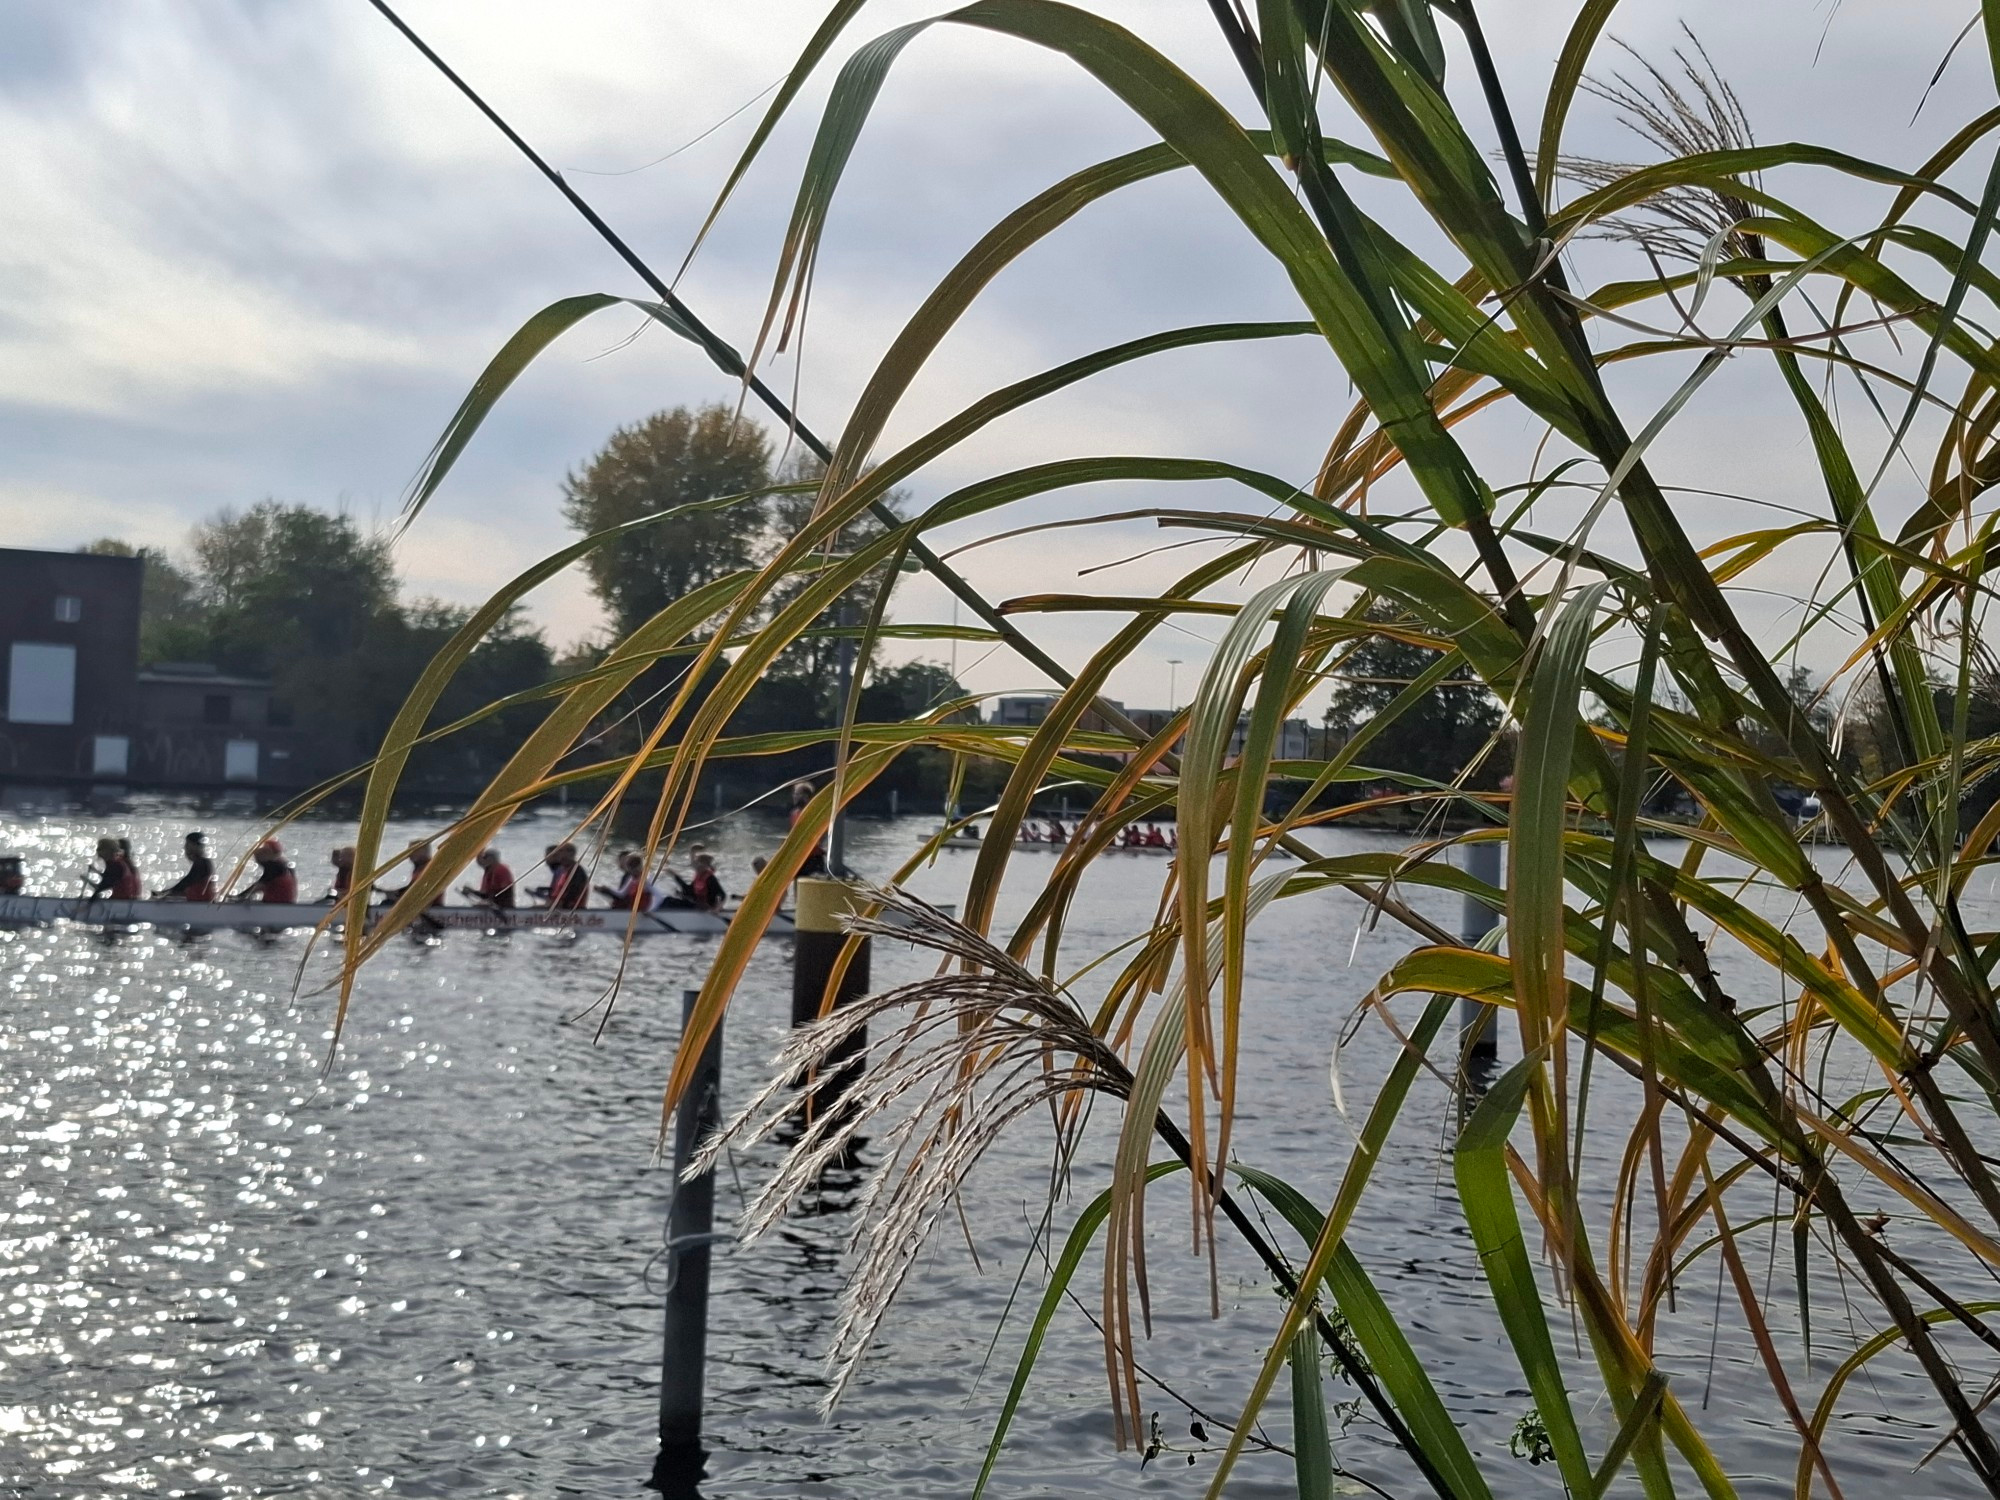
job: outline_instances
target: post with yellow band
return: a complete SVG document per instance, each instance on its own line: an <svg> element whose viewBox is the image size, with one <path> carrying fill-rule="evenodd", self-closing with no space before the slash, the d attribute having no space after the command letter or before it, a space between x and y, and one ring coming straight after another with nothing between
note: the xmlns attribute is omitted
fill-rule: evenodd
<svg viewBox="0 0 2000 1500"><path fill-rule="evenodd" d="M812 1023L822 1015L869 992L871 938L850 938L845 919L866 909L868 900L856 887L838 879L808 877L796 882L792 1023L795 1028ZM867 1040L865 1029L850 1039L828 1060L812 1084L806 1104L809 1119L836 1105L860 1078L865 1067ZM840 961L851 941L855 948L842 969Z"/></svg>

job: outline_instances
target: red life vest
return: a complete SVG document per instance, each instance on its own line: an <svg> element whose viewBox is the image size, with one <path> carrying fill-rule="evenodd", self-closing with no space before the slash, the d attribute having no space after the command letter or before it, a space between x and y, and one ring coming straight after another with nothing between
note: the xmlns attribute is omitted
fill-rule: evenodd
<svg viewBox="0 0 2000 1500"><path fill-rule="evenodd" d="M290 867L282 864L264 864L259 866L263 873L258 883L259 898L263 903L291 904L297 901L296 877Z"/></svg>
<svg viewBox="0 0 2000 1500"><path fill-rule="evenodd" d="M479 895L494 902L497 907L512 908L515 903L514 886L515 878L509 868L503 863L496 863L484 871L478 891Z"/></svg>
<svg viewBox="0 0 2000 1500"><path fill-rule="evenodd" d="M702 909L712 910L721 905L723 899L717 878L711 869L702 868L695 871L691 883L691 888L695 904Z"/></svg>
<svg viewBox="0 0 2000 1500"><path fill-rule="evenodd" d="M104 873L98 889L113 899L136 900L141 896L142 890L138 873L130 861L120 856L114 856L106 859Z"/></svg>

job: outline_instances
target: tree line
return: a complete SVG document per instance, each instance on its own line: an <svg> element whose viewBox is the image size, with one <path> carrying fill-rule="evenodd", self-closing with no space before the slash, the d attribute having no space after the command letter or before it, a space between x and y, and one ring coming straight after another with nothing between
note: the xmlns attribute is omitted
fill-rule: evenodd
<svg viewBox="0 0 2000 1500"><path fill-rule="evenodd" d="M300 767L316 780L337 775L371 756L427 663L471 614L466 608L405 593L387 533L365 528L351 516L268 498L241 510L225 509L190 529L183 547L171 551L103 537L82 550L144 558L140 653L142 665L192 661L273 682L275 716L298 732ZM620 429L560 487L563 518L581 534L593 534L670 508L743 497L616 540L590 553L583 568L607 619L607 631L557 652L518 608L484 639L453 680L431 721L438 728L592 666L614 641L676 599L718 577L766 562L811 514L814 465L781 458L768 431L723 404L665 410ZM881 579L871 579L844 605L786 651L729 723L733 736L826 728L840 719L837 627L857 624ZM412 790L444 795L474 792L496 771L543 711L530 701L462 729L417 752L406 780ZM898 720L920 715L963 691L940 663L857 660L863 719ZM593 744L593 759L633 748L690 663L681 657L654 667L607 713ZM708 779L738 801L830 764L830 750L811 749L715 766ZM913 753L874 789L885 800L892 789L910 806L942 802L951 771L944 756L929 750ZM851 545L878 531L870 518L841 539ZM769 609L785 607L802 583L779 590Z"/></svg>
<svg viewBox="0 0 2000 1500"><path fill-rule="evenodd" d="M272 722L296 731L295 764L312 780L331 778L372 756L426 664L470 615L467 609L429 598L405 598L387 536L367 532L350 516L267 499L239 511L226 509L193 527L178 554L108 538L91 543L84 551L140 556L146 564L141 604L141 667L172 663L209 663L227 674L267 678L273 685ZM555 659L547 640L516 610L480 644L440 704L434 723L451 723L496 700L541 686L554 676ZM412 789L446 792L475 789L503 762L537 711L509 710L418 751L410 772Z"/></svg>
<svg viewBox="0 0 2000 1500"><path fill-rule="evenodd" d="M176 553L102 538L84 550L143 556L141 662L195 661L273 681L278 711L300 732L302 767L321 779L367 760L426 664L470 613L461 607L405 593L387 536L343 515L268 499L197 524ZM592 666L607 648L673 601L726 574L765 564L811 515L818 464L782 454L770 431L725 404L667 409L620 428L561 484L561 514L578 534L595 534L668 509L722 501L599 547L582 564L607 630L558 652L516 609L476 649L438 705L435 727ZM1512 768L1504 706L1461 666L1374 737L1358 761L1385 772L1491 791ZM839 634L861 621L882 578L868 579L783 652L730 721L729 734L741 736L827 728L840 721ZM1329 746L1372 724L1437 657L1414 624L1382 604L1369 613L1378 630L1342 661L1323 720ZM491 776L541 712L528 702L459 731L418 753L407 781L414 791L469 793ZM1843 752L1853 766L1876 775L1903 763L1881 694L1864 691L1838 706L1824 699L1811 675L1795 667L1788 682L1803 712L1823 726L1841 717ZM943 664L856 659L863 721L917 718L965 691ZM592 746L595 759L634 749L692 660L686 656L660 662L607 713ZM728 800L741 801L829 765L831 750L823 746L711 765L706 775ZM955 770L942 752L927 747L909 752L871 791L913 808L943 805ZM2000 733L2000 672L1974 681L1967 711L1973 736ZM999 780L999 767L980 762L957 768L968 805ZM1970 819L1992 805L1998 787L1969 787L1962 805ZM871 516L849 528L837 545L857 546L880 532ZM764 617L788 605L804 581L777 589ZM1949 722L1956 695L1939 685L1939 711ZM1335 801L1363 793L1351 784L1329 792Z"/></svg>

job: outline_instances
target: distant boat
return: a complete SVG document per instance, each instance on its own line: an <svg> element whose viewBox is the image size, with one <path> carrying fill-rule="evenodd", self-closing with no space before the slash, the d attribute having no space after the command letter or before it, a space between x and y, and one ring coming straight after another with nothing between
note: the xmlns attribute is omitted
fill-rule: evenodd
<svg viewBox="0 0 2000 1500"><path fill-rule="evenodd" d="M1178 845L1123 844L1114 842L1095 852L1105 854L1125 854L1159 856L1173 856L1181 853ZM1077 841L1073 838L1061 841L1017 835L1010 847L1025 850L1062 851ZM945 838L938 847L942 850L976 850L984 846L985 840L960 836ZM1290 851L1281 846L1271 851L1273 856L1282 859L1296 858Z"/></svg>
<svg viewBox="0 0 2000 1500"><path fill-rule="evenodd" d="M317 927L334 910L328 905L249 902L199 903L30 896L0 896L0 925L66 921L101 926L148 926L185 931L236 930L274 931ZM476 907L429 907L411 926L413 931L538 932L648 936L666 933L719 935L727 930L732 912L718 914L689 909L667 908L638 914L636 922L626 910L521 908L510 911ZM766 936L790 936L795 931L790 914L778 913L766 931ZM370 923L380 920L387 907L370 908Z"/></svg>
<svg viewBox="0 0 2000 1500"><path fill-rule="evenodd" d="M1130 845L1113 843L1099 852L1170 856L1178 852L1176 845ZM1060 851L1076 841L1072 838L1060 841L1032 837L1022 834L1012 840L1012 846L1019 849ZM946 838L938 847L949 850L976 850L984 845L985 840L960 836Z"/></svg>

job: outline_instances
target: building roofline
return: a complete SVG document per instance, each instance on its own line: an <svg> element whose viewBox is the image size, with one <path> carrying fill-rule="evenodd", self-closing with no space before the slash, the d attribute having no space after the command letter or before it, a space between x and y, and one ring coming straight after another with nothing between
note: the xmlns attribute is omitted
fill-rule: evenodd
<svg viewBox="0 0 2000 1500"><path fill-rule="evenodd" d="M98 553L71 550L0 547L0 558L13 557L51 559L80 560L90 564L110 563L143 566L145 560L135 555L130 556L118 554Z"/></svg>
<svg viewBox="0 0 2000 1500"><path fill-rule="evenodd" d="M164 671L157 668L146 668L137 672L137 680L142 683L269 689L273 687L273 680L266 678L231 676L215 673L176 671Z"/></svg>

